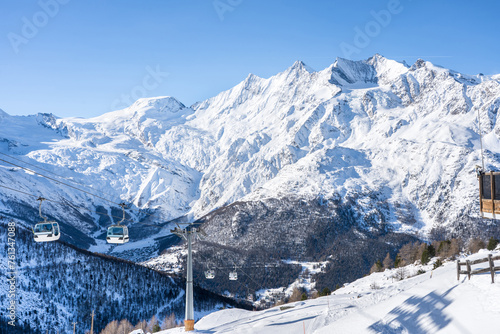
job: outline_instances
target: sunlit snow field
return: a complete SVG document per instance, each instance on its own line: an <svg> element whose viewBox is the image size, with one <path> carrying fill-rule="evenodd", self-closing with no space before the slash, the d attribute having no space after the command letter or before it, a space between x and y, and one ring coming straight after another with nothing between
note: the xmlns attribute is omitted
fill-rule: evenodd
<svg viewBox="0 0 500 334"><path fill-rule="evenodd" d="M406 267L407 274L416 276L399 281L392 278L399 269L386 270L382 273L375 273L360 279L336 291L329 296L275 307L267 310L254 312L237 309L222 310L208 315L197 322L193 333L257 333L262 334L291 333L407 333L472 333L485 332L497 327L500 316L500 282L491 283L491 273L472 276L470 280L464 275L457 281L456 262L448 262L434 271L432 263L426 266L412 265ZM499 255L500 251L491 252L483 250L478 253L461 259L471 259L486 258L488 254ZM184 328L176 328L158 333L162 334L183 332ZM474 265L473 269L487 267L487 263ZM415 275L419 269L425 270L425 274Z"/></svg>

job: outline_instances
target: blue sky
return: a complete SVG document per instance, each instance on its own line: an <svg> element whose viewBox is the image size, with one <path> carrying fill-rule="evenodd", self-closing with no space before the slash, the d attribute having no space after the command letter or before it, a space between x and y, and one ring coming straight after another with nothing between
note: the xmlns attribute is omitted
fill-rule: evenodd
<svg viewBox="0 0 500 334"><path fill-rule="evenodd" d="M0 108L12 115L24 115L44 112L63 117L93 117L124 106L134 97L173 96L187 105L210 97L237 84L250 73L263 77L269 77L291 66L295 60L301 60L316 70L321 70L334 62L336 57L365 59L376 53L411 64L419 58L468 74L500 74L499 12L500 4L494 1L477 2L456 0L436 1L396 0L373 1L225 0L113 0L56 0L22 1L7 0L0 2Z"/></svg>

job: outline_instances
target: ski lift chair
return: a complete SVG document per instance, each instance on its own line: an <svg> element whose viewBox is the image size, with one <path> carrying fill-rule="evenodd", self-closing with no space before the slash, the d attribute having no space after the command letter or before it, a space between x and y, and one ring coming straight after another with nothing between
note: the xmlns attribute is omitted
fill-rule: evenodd
<svg viewBox="0 0 500 334"><path fill-rule="evenodd" d="M33 233L34 231L34 240L37 242L46 242L55 241L60 238L60 231L58 223L54 221L46 221L38 223L34 226Z"/></svg>
<svg viewBox="0 0 500 334"><path fill-rule="evenodd" d="M115 225L112 225L108 228L106 240L108 243L115 244L123 244L129 241L129 235L127 226L120 225L125 219L125 208L124 210L125 204L123 203L119 205L122 207L123 212L123 216L122 220Z"/></svg>
<svg viewBox="0 0 500 334"><path fill-rule="evenodd" d="M478 168L479 189L480 197L480 213L483 218L500 219L500 172L484 172Z"/></svg>
<svg viewBox="0 0 500 334"><path fill-rule="evenodd" d="M106 239L108 243L115 244L123 244L129 241L129 238L128 229L126 226L118 225L113 225L108 228L107 235Z"/></svg>
<svg viewBox="0 0 500 334"><path fill-rule="evenodd" d="M205 275L206 279L214 279L215 277L215 271L210 269L205 271Z"/></svg>
<svg viewBox="0 0 500 334"><path fill-rule="evenodd" d="M59 225L56 221L47 221L47 217L42 216L41 212L41 208L42 202L46 199L40 197L37 201L40 201L39 208L39 216L45 220L36 224L33 229L34 237L35 242L46 242L55 241L59 239L61 235Z"/></svg>
<svg viewBox="0 0 500 334"><path fill-rule="evenodd" d="M235 271L233 271L229 273L229 280L237 280L238 278L237 272Z"/></svg>

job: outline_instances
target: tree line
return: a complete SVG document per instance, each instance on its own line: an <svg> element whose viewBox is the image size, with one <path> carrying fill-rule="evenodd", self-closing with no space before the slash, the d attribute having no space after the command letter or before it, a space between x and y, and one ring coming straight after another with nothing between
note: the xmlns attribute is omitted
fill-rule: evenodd
<svg viewBox="0 0 500 334"><path fill-rule="evenodd" d="M433 241L429 243L423 242L411 242L403 245L393 260L389 252L382 261L379 259L371 266L370 273L377 272L381 272L387 269L403 267L417 262L424 265L428 264L432 258L437 257L437 266L441 265L444 260L453 260L462 252L467 252L471 254L476 253L481 249L487 248L489 250L494 250L500 241L491 236L487 242L481 238L475 237L465 242L460 238L454 238L446 240L437 241Z"/></svg>

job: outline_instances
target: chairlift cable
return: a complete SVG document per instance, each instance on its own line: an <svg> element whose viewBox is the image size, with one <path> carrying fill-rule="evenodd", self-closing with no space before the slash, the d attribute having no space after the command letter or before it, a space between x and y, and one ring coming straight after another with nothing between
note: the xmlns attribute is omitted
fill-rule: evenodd
<svg viewBox="0 0 500 334"><path fill-rule="evenodd" d="M78 206L71 204L68 202L63 202L49 199L45 199L45 200L65 206L69 206L75 209L82 209L94 213L107 216L111 218L122 219L122 217L115 216L110 214L96 211L89 209L85 207ZM38 198L41 196L31 194L20 190L1 185L0 187L29 196ZM137 222L129 219L125 219L124 221L141 224L141 225L162 229L168 228L167 227L150 224L145 223L137 221ZM190 223L177 223L183 225L199 225L204 224L201 222L194 222ZM31 172L36 173L36 172L30 170L16 165L2 159L0 161L4 161L8 163L27 170ZM318 218L332 218L327 216L317 217ZM116 204L121 207L122 203L114 203ZM306 218L304 219L294 219L297 220L309 220ZM53 180L56 182L60 182L61 181ZM113 203L112 201L106 200ZM133 210L132 208L128 210ZM149 214L145 213L148 215L153 215ZM217 269L222 269L221 267Z"/></svg>
<svg viewBox="0 0 500 334"><path fill-rule="evenodd" d="M55 179L42 174L35 171L31 169L21 166L5 160L4 159L0 159L2 161L9 164L27 171L38 175L53 181L60 184L64 185L76 190L80 191L108 202L116 205L121 207L121 204L102 197L82 189L76 187ZM144 214L150 216L155 214L148 213L139 208L135 209L130 207L128 210L139 211ZM17 159L3 153L0 153L7 156L11 158L25 163L33 166L35 165L30 164L19 159ZM46 171L59 177L66 179L68 179L55 173L45 170ZM44 170L43 168L37 167L38 168ZM76 183L80 184L77 181ZM105 193L103 194L110 195ZM70 181L73 182L75 181Z"/></svg>
<svg viewBox="0 0 500 334"><path fill-rule="evenodd" d="M87 211L101 215L104 215L113 218L121 219L123 217L120 217L105 213L92 210L84 207L80 207L73 205L68 202L63 202L50 199L44 198L44 200L62 205L71 207L75 209L80 209L87 210ZM40 198L40 196L31 194L26 192L11 188L6 186L0 185L0 187L13 191L24 194L25 195L33 197ZM132 220L126 219L126 221L133 222Z"/></svg>
<svg viewBox="0 0 500 334"><path fill-rule="evenodd" d="M107 216L111 218L122 219L122 217L121 217L106 213L92 210L85 207L78 206L71 204L68 202L63 202L44 198L44 200L62 205L71 207L74 209L80 209L84 210L101 215ZM141 225L162 229L166 229L167 227L150 224L140 222L131 220L129 219L125 219L126 222L141 224ZM6 186L0 185L0 187L23 194L29 196L38 198L41 196L31 194L29 193L12 188Z"/></svg>
<svg viewBox="0 0 500 334"><path fill-rule="evenodd" d="M66 180L84 187L90 188L93 189L87 185L84 184L76 181L72 179L58 174L43 168L31 163L25 161L14 157L10 155L0 152L0 154L10 158L11 159L18 161L35 168L51 174ZM102 192L102 193L111 197L113 197L113 195L106 193Z"/></svg>
<svg viewBox="0 0 500 334"><path fill-rule="evenodd" d="M120 204L107 199L98 195L89 192L78 188L63 182L47 176L32 170L32 169L27 168L2 159L0 159L0 161L2 161L11 165L18 167L27 171L38 175L58 183L69 187L73 189L78 190L87 194L94 196L103 200L118 205L116 206L120 206Z"/></svg>
<svg viewBox="0 0 500 334"><path fill-rule="evenodd" d="M256 292L258 288L259 290L260 288L260 284L259 284L248 275L242 271L247 277L249 277L252 282L252 283L256 284L256 289L254 289L254 292ZM198 255L202 257L203 261L205 261L205 263L207 263L209 262L206 257L202 254L201 250L199 250L199 252L195 254ZM247 289L247 293L248 293L249 287L244 285L238 280L234 280L244 288ZM209 269L213 269L211 268L218 269L226 269L228 268L214 267L209 267Z"/></svg>
<svg viewBox="0 0 500 334"><path fill-rule="evenodd" d="M242 266L237 267L233 260L234 267L212 267L210 268L219 269L230 269L234 268L238 269L246 276L255 284L256 284L256 287L260 288L261 285L258 283L249 275L242 269ZM206 258L203 255L201 251L198 251L200 252L196 255L200 255L206 263L207 262L208 262ZM267 268L268 266L266 265L264 266L252 266L247 268ZM277 268L277 266L274 267Z"/></svg>
<svg viewBox="0 0 500 334"><path fill-rule="evenodd" d="M120 207L122 203L118 203L102 197L87 191L68 184L45 175L28 168L24 167L8 161L0 158L0 160L6 163L22 169L35 174L71 188L85 193L92 196L96 197L108 202L116 205ZM68 179L62 176L39 167L19 159L12 157L9 155L0 152L3 155L13 159L35 167L57 176L75 183L79 184L79 183ZM150 216L155 215L150 213L144 212L144 209L136 208L138 209L130 208L128 210L141 212L143 214ZM192 222L194 223L184 223L187 225L199 225L203 223L199 222L201 223ZM299 221L306 220L310 220L310 218L303 218L299 219L293 219ZM329 216L315 217L318 218L332 218ZM154 225L150 225L141 223L141 224L151 226L156 226Z"/></svg>

